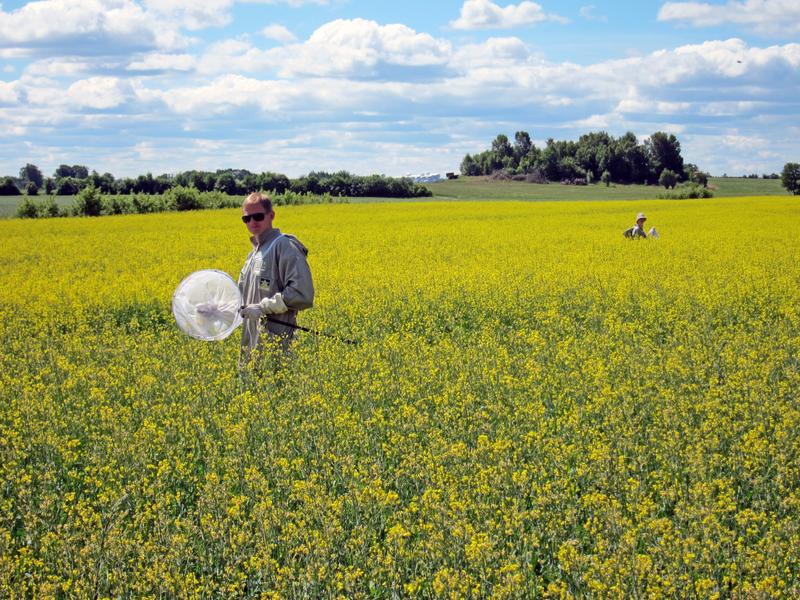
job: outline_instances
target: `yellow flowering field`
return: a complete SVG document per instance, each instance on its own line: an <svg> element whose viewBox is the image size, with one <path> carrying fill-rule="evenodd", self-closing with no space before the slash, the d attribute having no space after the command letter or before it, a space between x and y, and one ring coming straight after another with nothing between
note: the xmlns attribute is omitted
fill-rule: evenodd
<svg viewBox="0 0 800 600"><path fill-rule="evenodd" d="M238 337L208 344L182 337L172 321L170 296L181 279L197 268L218 268L236 276L249 246L237 210L116 217L0 222L0 597L281 598L792 597L800 591L800 199L773 197L682 201L515 203L413 203L279 208L276 224L306 243L317 290L316 306L300 316L300 324L361 341L357 346L300 332L285 364L266 362L261 373L237 372ZM641 209L662 234L660 240L625 241L621 234Z"/></svg>

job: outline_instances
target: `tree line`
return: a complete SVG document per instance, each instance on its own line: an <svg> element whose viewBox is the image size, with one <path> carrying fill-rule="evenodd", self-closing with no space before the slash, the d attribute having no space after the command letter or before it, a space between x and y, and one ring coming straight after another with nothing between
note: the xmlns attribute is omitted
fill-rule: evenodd
<svg viewBox="0 0 800 600"><path fill-rule="evenodd" d="M489 149L473 155L467 154L459 167L463 175L492 175L501 171L531 181L559 181L573 183L590 183L594 182L632 184L660 184L670 188L681 182L688 181L705 186L709 176L692 163L684 163L679 140L673 135L658 131L640 143L635 134L628 132L617 138L603 131L584 134L576 141L548 139L544 148L536 147L527 131L516 131L513 142L504 134L500 134L492 141Z"/></svg>
<svg viewBox="0 0 800 600"><path fill-rule="evenodd" d="M357 176L346 171L330 173L321 171L313 172L295 179L290 179L285 175L271 172L253 173L244 169L223 169L212 172L195 170L155 176L149 173L133 178L116 178L109 172L101 174L82 165L60 165L50 177L45 177L37 166L29 163L20 169L19 178L7 177L0 179L0 195L18 195L23 192L34 196L40 192L62 196L76 195L86 187L92 187L104 194L163 194L176 187L193 188L200 192L219 192L230 195L240 195L262 190L281 194L285 193L361 197L386 197L403 198L432 196L431 191L407 178L395 178L382 175Z"/></svg>

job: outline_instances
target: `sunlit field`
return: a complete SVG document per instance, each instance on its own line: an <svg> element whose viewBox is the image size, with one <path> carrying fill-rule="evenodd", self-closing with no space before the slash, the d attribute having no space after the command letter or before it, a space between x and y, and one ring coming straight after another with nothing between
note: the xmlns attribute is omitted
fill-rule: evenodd
<svg viewBox="0 0 800 600"><path fill-rule="evenodd" d="M399 203L280 207L275 224L307 244L317 292L315 308L300 315L300 325L360 341L355 345L300 332L290 356L279 365L268 355L258 373L237 371L238 335L214 344L188 339L175 328L169 304L176 285L195 269L216 268L237 276L249 245L237 210L0 222L0 597L373 597L792 597L800 591L800 198L766 197L692 201ZM621 235L641 210L661 234L660 240L626 241Z"/></svg>

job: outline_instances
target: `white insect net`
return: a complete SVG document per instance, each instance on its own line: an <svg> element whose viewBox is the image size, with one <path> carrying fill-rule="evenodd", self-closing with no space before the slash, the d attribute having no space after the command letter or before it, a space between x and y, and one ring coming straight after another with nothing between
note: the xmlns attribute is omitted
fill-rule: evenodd
<svg viewBox="0 0 800 600"><path fill-rule="evenodd" d="M207 341L221 340L227 338L241 322L240 310L242 301L242 296L235 281L227 273L217 270L200 270L191 274L180 283L173 295L172 308L178 327L186 334L196 339Z"/></svg>

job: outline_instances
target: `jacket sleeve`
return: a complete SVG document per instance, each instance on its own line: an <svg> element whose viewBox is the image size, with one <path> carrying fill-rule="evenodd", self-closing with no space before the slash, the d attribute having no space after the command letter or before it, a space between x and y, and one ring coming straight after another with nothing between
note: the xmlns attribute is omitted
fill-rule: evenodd
<svg viewBox="0 0 800 600"><path fill-rule="evenodd" d="M298 311L313 307L314 293L313 282L309 266L304 253L295 244L288 242L281 249L281 255L279 261L279 273L284 285L281 293L285 304L288 308Z"/></svg>

